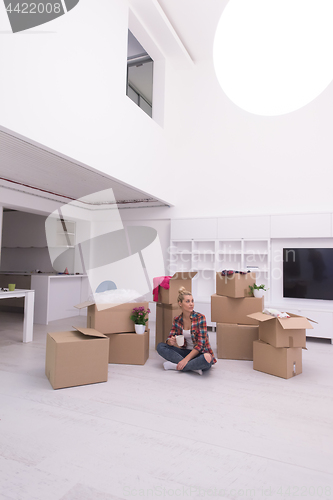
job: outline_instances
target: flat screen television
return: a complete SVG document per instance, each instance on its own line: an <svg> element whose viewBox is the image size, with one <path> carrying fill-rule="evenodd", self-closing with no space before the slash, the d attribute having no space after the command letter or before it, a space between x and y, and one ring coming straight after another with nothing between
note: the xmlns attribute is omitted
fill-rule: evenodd
<svg viewBox="0 0 333 500"><path fill-rule="evenodd" d="M317 299L324 300L333 300L333 248L283 248L283 296L287 298Z"/></svg>

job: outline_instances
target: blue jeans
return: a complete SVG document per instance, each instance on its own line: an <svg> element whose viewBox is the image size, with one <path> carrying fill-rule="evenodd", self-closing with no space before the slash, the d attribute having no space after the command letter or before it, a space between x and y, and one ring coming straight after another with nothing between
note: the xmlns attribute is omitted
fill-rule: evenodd
<svg viewBox="0 0 333 500"><path fill-rule="evenodd" d="M165 343L159 343L157 347L157 351L160 356L167 360L176 364L189 354L191 350L168 345ZM209 362L205 359L204 354L200 353L200 354L190 360L183 369L182 371L186 371L199 370L206 371L211 368L213 359Z"/></svg>

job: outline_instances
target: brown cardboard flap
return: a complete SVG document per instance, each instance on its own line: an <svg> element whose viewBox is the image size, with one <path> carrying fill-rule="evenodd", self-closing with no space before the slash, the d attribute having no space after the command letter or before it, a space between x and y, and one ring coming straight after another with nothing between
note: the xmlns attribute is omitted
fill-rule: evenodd
<svg viewBox="0 0 333 500"><path fill-rule="evenodd" d="M305 317L307 320L313 323L319 324L318 323L318 322L307 317ZM290 312L286 313L290 315L290 317L301 317L292 313L288 313Z"/></svg>
<svg viewBox="0 0 333 500"><path fill-rule="evenodd" d="M192 279L197 273L198 272L177 272L169 279Z"/></svg>
<svg viewBox="0 0 333 500"><path fill-rule="evenodd" d="M260 322L262 322L276 319L279 322L283 329L287 330L290 329L314 329L310 322L308 318L289 313L290 318L277 318L274 316L260 312L256 312L258 313L253 313L247 316Z"/></svg>
<svg viewBox="0 0 333 500"><path fill-rule="evenodd" d="M74 306L76 308L81 309L91 306L89 305L93 305L96 303L93 301L86 301L84 302L83 302L79 304Z"/></svg>
<svg viewBox="0 0 333 500"><path fill-rule="evenodd" d="M307 318L303 317L292 317L288 318L277 318L279 322L283 329L288 330L293 329L313 329L313 327Z"/></svg>
<svg viewBox="0 0 333 500"><path fill-rule="evenodd" d="M107 338L106 335L103 334L96 330L92 328L86 328L73 326L75 329L84 335L89 336L100 338Z"/></svg>
<svg viewBox="0 0 333 500"><path fill-rule="evenodd" d="M269 315L261 312L255 312L257 313L253 313L249 315L247 315L247 316L260 322L263 321L267 321L275 318L274 317L274 316Z"/></svg>

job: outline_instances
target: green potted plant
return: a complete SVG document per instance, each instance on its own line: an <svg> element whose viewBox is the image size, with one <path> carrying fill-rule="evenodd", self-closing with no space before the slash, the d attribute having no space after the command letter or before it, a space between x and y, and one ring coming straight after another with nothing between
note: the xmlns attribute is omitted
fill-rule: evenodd
<svg viewBox="0 0 333 500"><path fill-rule="evenodd" d="M254 297L259 298L263 297L265 291L267 291L264 284L258 285L254 283L252 286L250 284L249 286L251 293Z"/></svg>
<svg viewBox="0 0 333 500"><path fill-rule="evenodd" d="M135 327L135 332L138 334L142 334L145 332L146 324L148 320L148 314L150 313L150 309L148 307L146 311L144 307L135 307L137 308L133 308L130 318L134 323Z"/></svg>

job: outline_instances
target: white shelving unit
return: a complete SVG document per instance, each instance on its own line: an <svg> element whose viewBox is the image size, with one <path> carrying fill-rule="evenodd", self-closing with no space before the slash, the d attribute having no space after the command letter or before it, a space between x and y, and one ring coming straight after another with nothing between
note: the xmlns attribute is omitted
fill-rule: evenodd
<svg viewBox="0 0 333 500"><path fill-rule="evenodd" d="M193 281L193 291L197 310L206 315L208 325L214 326L210 320L210 297L215 291L215 273L224 269L233 269L237 270L245 268L256 271L256 284L264 283L269 290L265 295L265 304L268 306L306 316L318 322L313 329L308 331L308 336L330 339L333 344L333 301L324 301L289 299L283 298L283 283L282 254L283 248L333 247L333 213L318 213L314 214L293 214L254 216L231 216L196 219L176 219L171 222L171 235L170 262L173 273L178 270L197 271L197 275Z"/></svg>
<svg viewBox="0 0 333 500"><path fill-rule="evenodd" d="M82 272L81 266L77 268L76 256L77 252L75 247L76 241L76 221L51 216L46 219L45 228L47 238L47 242L51 260L54 269L58 272L63 272L67 267L69 273Z"/></svg>
<svg viewBox="0 0 333 500"><path fill-rule="evenodd" d="M74 248L75 244L75 221L62 220L58 219L56 222L56 246L61 247Z"/></svg>
<svg viewBox="0 0 333 500"><path fill-rule="evenodd" d="M256 280L257 284L264 284L267 290L265 297L266 301L269 301L270 275L270 240L267 239L263 240L252 239L254 240L246 239L242 240L243 246L243 264L244 268L256 272Z"/></svg>
<svg viewBox="0 0 333 500"><path fill-rule="evenodd" d="M196 304L200 304L200 309L206 316L208 325L212 326L215 324L210 321L210 296L216 292L216 273L225 269L240 270L247 269L256 272L257 280L258 285L262 283L269 289L270 247L269 239L221 239L217 238L211 239L195 239L183 240L171 239L170 254L170 275L178 271L196 271L197 273L192 283L192 289Z"/></svg>

